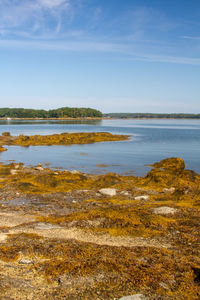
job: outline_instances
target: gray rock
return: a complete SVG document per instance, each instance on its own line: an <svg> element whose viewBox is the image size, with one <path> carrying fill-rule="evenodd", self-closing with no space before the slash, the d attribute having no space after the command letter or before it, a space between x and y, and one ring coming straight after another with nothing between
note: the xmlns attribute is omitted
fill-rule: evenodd
<svg viewBox="0 0 200 300"><path fill-rule="evenodd" d="M103 188L99 190L100 193L104 195L110 196L114 196L118 193L116 193L116 189L112 188Z"/></svg>
<svg viewBox="0 0 200 300"><path fill-rule="evenodd" d="M173 208L165 206L156 208L155 207L152 211L154 212L152 213L164 215L172 214L172 215L176 213L178 210L178 209Z"/></svg>
<svg viewBox="0 0 200 300"><path fill-rule="evenodd" d="M150 298L148 297L147 297L142 294L134 294L136 295L125 296L119 299L120 300L147 300Z"/></svg>

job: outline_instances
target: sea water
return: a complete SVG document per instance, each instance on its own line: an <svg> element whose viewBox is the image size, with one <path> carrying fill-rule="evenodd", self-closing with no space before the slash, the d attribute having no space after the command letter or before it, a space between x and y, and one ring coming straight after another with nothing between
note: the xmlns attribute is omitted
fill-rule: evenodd
<svg viewBox="0 0 200 300"><path fill-rule="evenodd" d="M131 174L143 176L149 171L149 165L164 158L173 157L180 157L184 159L186 163L186 167L200 173L200 120L194 120L156 119L105 119L107 120L73 121L44 121L40 120L34 121L18 121L12 120L4 121L0 121L0 133L8 131L13 135L23 134L28 135L40 134L42 135L67 132L107 132L125 134L130 135L130 140L126 141L112 142L105 142L92 144L64 146L33 146L27 147L9 146L8 151L0 153L0 162L8 163L13 160L16 162L22 162L27 165L36 165L39 163L52 168L75 170L88 173L100 173L115 172L121 174Z"/></svg>

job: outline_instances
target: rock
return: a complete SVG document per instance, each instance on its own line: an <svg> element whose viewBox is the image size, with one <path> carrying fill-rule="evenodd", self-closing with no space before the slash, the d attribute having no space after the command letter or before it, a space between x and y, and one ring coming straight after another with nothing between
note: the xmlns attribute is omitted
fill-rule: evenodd
<svg viewBox="0 0 200 300"><path fill-rule="evenodd" d="M168 290L169 288L169 286L163 282L160 282L159 284L163 289Z"/></svg>
<svg viewBox="0 0 200 300"><path fill-rule="evenodd" d="M120 194L125 196L129 196L130 195L128 191L121 191Z"/></svg>
<svg viewBox="0 0 200 300"><path fill-rule="evenodd" d="M150 196L148 195L139 195L141 196L137 196L133 199L138 200L149 200L150 198Z"/></svg>
<svg viewBox="0 0 200 300"><path fill-rule="evenodd" d="M19 264L31 264L33 262L31 260L25 259L21 259L19 262Z"/></svg>
<svg viewBox="0 0 200 300"><path fill-rule="evenodd" d="M148 297L147 297L142 294L134 294L136 295L125 296L119 299L120 300L147 300L150 298Z"/></svg>
<svg viewBox="0 0 200 300"><path fill-rule="evenodd" d="M41 171L43 171L45 169L41 166L36 166L35 169Z"/></svg>
<svg viewBox="0 0 200 300"><path fill-rule="evenodd" d="M2 136L6 137L11 136L10 132L2 132Z"/></svg>
<svg viewBox="0 0 200 300"><path fill-rule="evenodd" d="M175 187L170 187L172 188L164 188L163 191L165 193L171 193L175 192Z"/></svg>
<svg viewBox="0 0 200 300"><path fill-rule="evenodd" d="M181 172L183 171L185 167L185 163L183 159L179 158L166 158L168 159L164 159L159 162L154 163L152 166L155 168L159 168L164 170L177 171Z"/></svg>
<svg viewBox="0 0 200 300"><path fill-rule="evenodd" d="M0 152L8 151L7 150L7 148L0 146Z"/></svg>
<svg viewBox="0 0 200 300"><path fill-rule="evenodd" d="M19 169L20 168L20 164L16 164L15 167L15 169Z"/></svg>
<svg viewBox="0 0 200 300"><path fill-rule="evenodd" d="M110 196L114 196L118 193L116 193L116 189L112 188L103 188L99 190L100 193L104 195Z"/></svg>
<svg viewBox="0 0 200 300"><path fill-rule="evenodd" d="M36 223L34 226L35 229L42 230L48 230L55 229L59 229L62 228L58 225L56 225L48 223L44 223L40 222L41 223Z"/></svg>
<svg viewBox="0 0 200 300"><path fill-rule="evenodd" d="M177 209L165 206L161 207L155 208L153 210L153 213L157 214L166 215L170 214L174 214L179 210Z"/></svg>
<svg viewBox="0 0 200 300"><path fill-rule="evenodd" d="M18 172L18 170L12 169L11 168L10 172L12 175L16 175Z"/></svg>
<svg viewBox="0 0 200 300"><path fill-rule="evenodd" d="M80 172L76 170L73 170L69 172L72 174L80 174Z"/></svg>

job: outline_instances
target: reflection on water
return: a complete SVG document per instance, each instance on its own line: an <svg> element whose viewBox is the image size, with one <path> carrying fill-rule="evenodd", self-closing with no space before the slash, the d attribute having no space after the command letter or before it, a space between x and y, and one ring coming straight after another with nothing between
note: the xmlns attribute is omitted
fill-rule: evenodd
<svg viewBox="0 0 200 300"><path fill-rule="evenodd" d="M0 133L6 131L10 131L12 135L25 134L29 135L38 134L50 134L66 132L81 132L104 131L131 135L130 141L110 142L100 143L85 145L57 146L46 146L22 148L23 147L10 146L8 151L0 154L0 160L4 162L14 159L18 162L23 162L29 165L35 165L39 163L45 164L50 164L51 167L69 169L76 169L85 172L101 173L110 172L124 173L129 172L139 175L144 175L149 169L144 166L167 157L181 157L186 161L187 167L200 173L200 158L199 154L200 144L200 120L130 120L76 120L58 121L54 120L20 121L0 121Z"/></svg>

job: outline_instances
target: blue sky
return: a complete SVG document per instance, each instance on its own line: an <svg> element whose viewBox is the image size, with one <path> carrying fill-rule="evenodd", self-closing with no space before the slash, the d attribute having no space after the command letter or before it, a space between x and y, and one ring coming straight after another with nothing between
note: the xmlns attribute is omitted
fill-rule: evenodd
<svg viewBox="0 0 200 300"><path fill-rule="evenodd" d="M99 109L104 112L189 112L200 113L200 0L58 0L0 0L0 107L52 108L66 106L91 107Z"/></svg>

